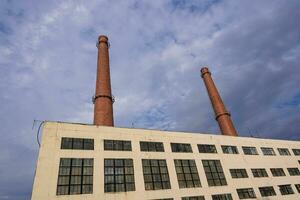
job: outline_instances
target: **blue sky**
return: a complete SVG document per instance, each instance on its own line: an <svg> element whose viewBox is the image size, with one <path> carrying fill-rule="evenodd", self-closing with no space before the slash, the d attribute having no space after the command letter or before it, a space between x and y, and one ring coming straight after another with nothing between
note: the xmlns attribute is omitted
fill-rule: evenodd
<svg viewBox="0 0 300 200"><path fill-rule="evenodd" d="M99 34L107 34L111 44L110 48L112 88L116 101L114 105L115 125L119 127L130 127L208 133L219 134L219 130L203 83L199 71L202 66L208 65L240 135L293 140L300 140L300 88L300 23L300 1L295 0L285 1L274 0L256 1L211 1L207 0L173 1L101 1L95 0L77 1L1 0L0 5L0 131L1 137L0 144L0 199L18 200L29 199L31 190L38 149L36 138L37 127L32 129L33 119L75 122L92 123L93 113L91 98L94 94L97 50L96 41Z"/></svg>

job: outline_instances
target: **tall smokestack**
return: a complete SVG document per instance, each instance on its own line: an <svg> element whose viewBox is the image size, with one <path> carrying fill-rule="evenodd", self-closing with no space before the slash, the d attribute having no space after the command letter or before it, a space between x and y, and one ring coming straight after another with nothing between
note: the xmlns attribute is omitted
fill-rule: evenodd
<svg viewBox="0 0 300 200"><path fill-rule="evenodd" d="M201 76L203 79L213 108L215 113L215 117L218 122L221 132L224 135L234 136L238 136L234 126L230 117L230 113L226 110L225 106L212 79L211 74L208 68L204 66L201 70Z"/></svg>
<svg viewBox="0 0 300 200"><path fill-rule="evenodd" d="M114 100L111 93L110 71L109 62L109 53L108 51L109 45L107 36L101 35L98 38L97 46L98 50L97 69L96 89L94 99L93 98L94 106L94 124L97 125L110 126L114 126L113 117L113 107L112 105Z"/></svg>

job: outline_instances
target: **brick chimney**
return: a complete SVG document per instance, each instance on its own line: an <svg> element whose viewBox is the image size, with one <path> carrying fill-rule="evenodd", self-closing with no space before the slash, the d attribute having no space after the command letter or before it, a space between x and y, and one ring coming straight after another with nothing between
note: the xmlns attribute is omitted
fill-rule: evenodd
<svg viewBox="0 0 300 200"><path fill-rule="evenodd" d="M233 124L231 119L230 114L226 109L224 104L213 81L209 70L206 66L201 69L201 77L203 78L210 100L215 113L215 118L217 121L219 125L222 134L225 135L234 136L238 136L238 135Z"/></svg>
<svg viewBox="0 0 300 200"><path fill-rule="evenodd" d="M98 50L97 69L97 73L96 86L95 95L93 99L94 105L94 125L110 126L114 126L113 115L113 105L114 100L111 93L110 71L109 62L109 53L108 51L109 45L107 36L101 35L98 38L97 46Z"/></svg>

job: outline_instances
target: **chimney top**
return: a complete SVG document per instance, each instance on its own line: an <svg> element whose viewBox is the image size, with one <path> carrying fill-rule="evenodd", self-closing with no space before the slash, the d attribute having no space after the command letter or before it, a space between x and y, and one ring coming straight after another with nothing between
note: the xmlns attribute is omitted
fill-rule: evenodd
<svg viewBox="0 0 300 200"><path fill-rule="evenodd" d="M98 38L98 42L101 43L99 42L103 42L107 43L108 41L108 37L104 35L100 35Z"/></svg>
<svg viewBox="0 0 300 200"><path fill-rule="evenodd" d="M201 67L200 73L201 71L201 76L203 79L204 74L208 73L211 74L208 68L209 67L203 67L202 69Z"/></svg>

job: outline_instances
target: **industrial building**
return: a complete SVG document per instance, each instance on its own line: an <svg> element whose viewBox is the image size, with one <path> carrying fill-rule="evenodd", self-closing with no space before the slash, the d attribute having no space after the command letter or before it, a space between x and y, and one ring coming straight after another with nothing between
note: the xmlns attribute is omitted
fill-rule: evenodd
<svg viewBox="0 0 300 200"><path fill-rule="evenodd" d="M93 100L94 106L94 124L84 124L47 121L43 123L42 135L31 200L100 200L105 199L117 200L121 199L132 200L156 200L160 199L189 200L233 200L237 199L288 200L300 200L300 141L291 141L244 137L239 137L234 125L213 81L210 72L207 67L201 68L201 74L214 110L222 135L165 131L114 127L113 114L113 105L114 99L111 92L108 37L99 35L97 47L98 51L96 90Z"/></svg>

